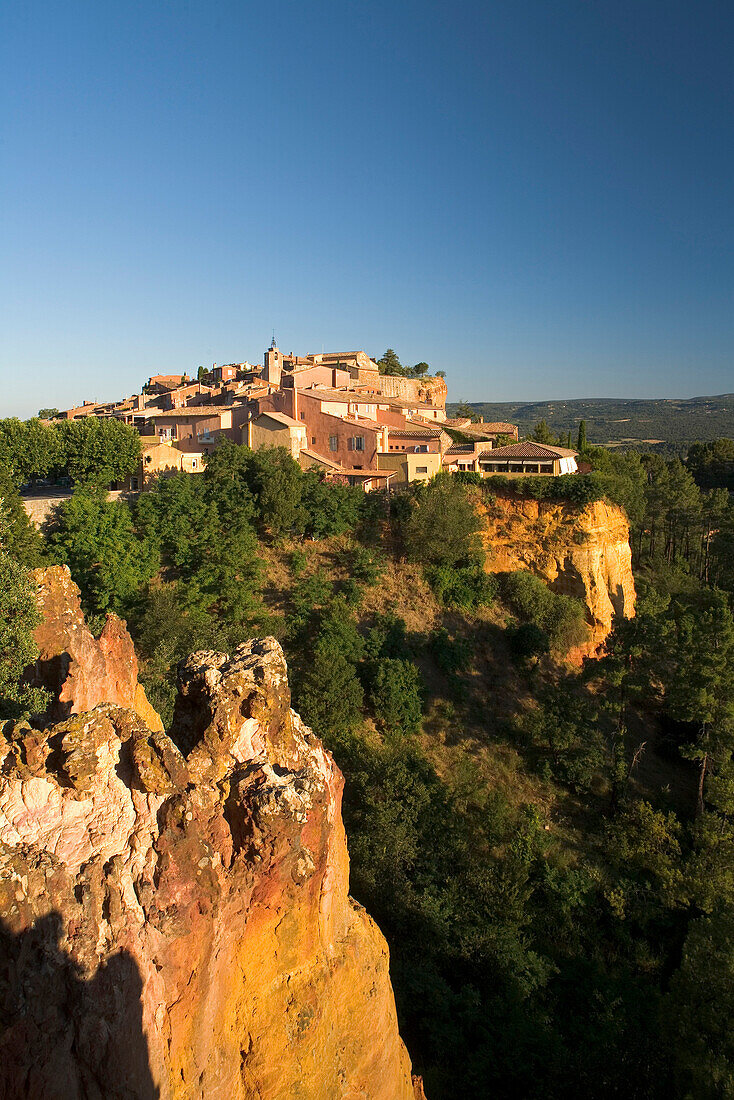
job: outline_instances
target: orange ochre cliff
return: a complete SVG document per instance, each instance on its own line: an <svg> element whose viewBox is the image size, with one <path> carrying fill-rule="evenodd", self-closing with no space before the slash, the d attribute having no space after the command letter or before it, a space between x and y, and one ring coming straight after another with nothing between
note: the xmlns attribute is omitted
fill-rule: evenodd
<svg viewBox="0 0 734 1100"><path fill-rule="evenodd" d="M585 506L496 495L492 501L482 506L484 540L487 552L486 569L493 573L527 570L544 580L553 591L578 598L584 603L590 632L589 643L571 656L591 655L599 651L611 628L613 615L633 617L636 594L632 571L628 521L622 507L599 500Z"/></svg>
<svg viewBox="0 0 734 1100"><path fill-rule="evenodd" d="M197 652L179 670L180 691L170 737L138 694L130 639L121 620L110 619L97 643L80 620L77 592L66 571L52 568L38 575L41 604L47 614L39 633L44 645L35 676L60 688L66 717L42 730L7 722L0 733L0 1092L1 1100L95 1098L250 1100L411 1100L424 1094L400 1039L384 938L366 912L348 896L348 854L341 814L342 775L322 745L291 708L286 666L280 646L272 637L243 643L231 655ZM77 706L75 683L86 705Z"/></svg>

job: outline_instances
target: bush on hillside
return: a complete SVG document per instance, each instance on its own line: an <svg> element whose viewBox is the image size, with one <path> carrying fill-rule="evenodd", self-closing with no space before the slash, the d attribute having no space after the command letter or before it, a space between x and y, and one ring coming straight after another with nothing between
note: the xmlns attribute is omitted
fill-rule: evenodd
<svg viewBox="0 0 734 1100"><path fill-rule="evenodd" d="M480 519L464 487L448 474L439 474L429 484L418 488L408 515L403 524L403 538L408 559L430 566L449 566L466 565L481 556Z"/></svg>
<svg viewBox="0 0 734 1100"><path fill-rule="evenodd" d="M479 565L458 566L440 565L426 567L425 572L426 579L440 603L445 606L467 611L474 611L483 606L491 606L496 596L498 586L495 578L485 573Z"/></svg>
<svg viewBox="0 0 734 1100"><path fill-rule="evenodd" d="M534 624L547 635L552 647L565 652L574 646L582 644L588 638L583 605L578 600L553 592L538 578L525 570L502 575L501 582L501 592L504 600L523 622Z"/></svg>
<svg viewBox="0 0 734 1100"><path fill-rule="evenodd" d="M377 724L384 733L402 737L413 735L419 731L422 714L422 680L419 670L411 661L387 658L381 661L377 667L373 681L370 697Z"/></svg>

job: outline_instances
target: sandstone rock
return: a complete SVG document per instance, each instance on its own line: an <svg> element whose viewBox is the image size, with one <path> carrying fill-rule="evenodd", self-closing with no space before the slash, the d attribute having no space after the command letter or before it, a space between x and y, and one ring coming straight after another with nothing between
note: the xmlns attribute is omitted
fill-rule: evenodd
<svg viewBox="0 0 734 1100"><path fill-rule="evenodd" d="M385 940L366 912L348 897L348 856L340 809L343 780L333 760L290 707L286 665L277 641L266 639L240 645L233 655L197 653L184 664L172 736L149 730L132 710L105 703L40 733L25 725L5 726L0 747L0 1097L81 1098L85 1097L232 1100L409 1100L424 1096L398 1032ZM85 666L75 682L94 694Z"/></svg>
<svg viewBox="0 0 734 1100"><path fill-rule="evenodd" d="M578 658L598 652L611 628L613 614L633 617L636 593L632 571L628 521L621 507L600 501L585 506L498 496L493 503L482 508L484 523L483 537L487 551L487 570L494 573L525 569L540 577L555 591L579 598L586 605L590 636L589 643L570 656Z"/></svg>
<svg viewBox="0 0 734 1100"><path fill-rule="evenodd" d="M421 402L444 408L446 403L447 393L447 385L443 379L430 376L420 379L389 375L381 375L379 380L380 392L385 396L402 399Z"/></svg>
<svg viewBox="0 0 734 1100"><path fill-rule="evenodd" d="M110 613L99 638L95 639L85 622L81 606L79 591L66 566L54 566L34 571L38 592L39 607L44 618L33 633L40 652L31 676L34 682L47 688L53 696L52 717L60 718L90 710L101 703L112 703L134 710L150 729L163 730L162 721L147 699L144 690L137 680L138 666L133 644L124 621Z"/></svg>

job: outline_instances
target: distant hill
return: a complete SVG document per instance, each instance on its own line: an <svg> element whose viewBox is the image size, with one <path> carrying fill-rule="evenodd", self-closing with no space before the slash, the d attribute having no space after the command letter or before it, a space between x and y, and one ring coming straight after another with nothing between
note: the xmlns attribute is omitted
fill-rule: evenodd
<svg viewBox="0 0 734 1100"><path fill-rule="evenodd" d="M552 431L564 435L570 430L575 438L580 419L586 420L587 439L594 444L624 444L646 443L685 444L725 437L734 437L734 394L683 399L635 400L608 398L562 400L531 402L468 402L485 421L509 421L518 425L521 435L530 432L539 420L545 419ZM448 416L455 415L456 402L447 405Z"/></svg>

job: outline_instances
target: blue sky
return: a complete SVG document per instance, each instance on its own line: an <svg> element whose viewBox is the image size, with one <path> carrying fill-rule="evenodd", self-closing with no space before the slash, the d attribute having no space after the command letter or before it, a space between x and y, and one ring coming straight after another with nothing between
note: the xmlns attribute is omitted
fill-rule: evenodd
<svg viewBox="0 0 734 1100"><path fill-rule="evenodd" d="M505 0L501 2L282 2L152 0L35 2L5 5L2 19L1 288L2 318L0 415L31 415L42 405L65 406L85 398L108 399L136 390L150 374L197 369L198 364L260 358L274 328L283 351L366 350L377 357L391 345L407 364L422 360L446 371L452 399L519 400L592 396L686 396L734 391L734 171L734 8L729 0Z"/></svg>

